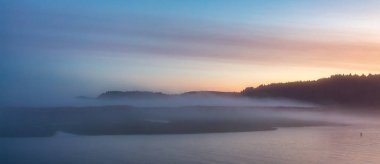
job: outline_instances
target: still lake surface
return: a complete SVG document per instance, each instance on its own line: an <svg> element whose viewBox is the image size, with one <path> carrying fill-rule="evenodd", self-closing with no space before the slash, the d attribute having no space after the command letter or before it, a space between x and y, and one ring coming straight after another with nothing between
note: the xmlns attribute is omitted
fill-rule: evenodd
<svg viewBox="0 0 380 164"><path fill-rule="evenodd" d="M53 137L17 138L0 138L0 164L81 164L87 163L92 164L123 164L130 163L137 164L142 163L146 164L157 163L167 164L172 163L200 163L204 164L219 163L233 164L238 163L302 164L309 163L333 163L337 164L362 163L380 163L380 126L372 125L353 125L348 126L310 127L282 128L272 131L264 131L229 133L190 134L168 135L128 135L106 136L82 136L60 133ZM364 136L359 136L362 131Z"/></svg>

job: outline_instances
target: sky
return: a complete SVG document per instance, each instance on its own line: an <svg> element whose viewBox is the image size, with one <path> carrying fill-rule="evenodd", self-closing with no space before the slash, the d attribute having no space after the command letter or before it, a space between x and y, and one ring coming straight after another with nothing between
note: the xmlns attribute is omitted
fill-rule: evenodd
<svg viewBox="0 0 380 164"><path fill-rule="evenodd" d="M294 0L178 0L156 0L114 1L94 0L90 1L80 0L0 0L0 7L0 50L1 103L24 101L35 99L42 101L47 97L62 96L76 96L80 95L95 96L107 90L146 90L173 93L196 90L240 91L246 87L269 83L316 79L334 74L346 74L351 73L364 74L380 72L380 9L380 0L312 0L308 1Z"/></svg>

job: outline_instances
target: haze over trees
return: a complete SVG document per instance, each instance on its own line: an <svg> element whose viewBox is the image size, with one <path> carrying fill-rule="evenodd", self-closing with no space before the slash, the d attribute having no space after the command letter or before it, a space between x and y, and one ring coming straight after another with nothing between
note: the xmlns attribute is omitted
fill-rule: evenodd
<svg viewBox="0 0 380 164"><path fill-rule="evenodd" d="M380 106L380 75L351 75L353 74L345 75L337 74L339 75L334 75L328 78L324 78L312 81L302 81L282 83L274 83L267 85L261 85L255 88L253 87L248 87L241 92L242 96L261 98L284 98L316 103L324 105L339 105L355 107L361 106L370 107L376 107Z"/></svg>

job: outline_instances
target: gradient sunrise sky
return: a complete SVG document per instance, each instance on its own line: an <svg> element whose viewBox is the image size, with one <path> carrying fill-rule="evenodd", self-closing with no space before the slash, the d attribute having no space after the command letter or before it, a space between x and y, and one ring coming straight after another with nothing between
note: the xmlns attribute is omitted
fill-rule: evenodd
<svg viewBox="0 0 380 164"><path fill-rule="evenodd" d="M0 60L1 76L1 97L4 102L15 99L29 99L36 96L40 98L61 95L75 96L80 95L95 95L108 90L148 90L175 93L191 90L206 90L239 91L248 86L255 86L265 83L316 79L339 73L380 73L380 0L276 0L248 1L228 0L138 0L133 1L75 0L50 1L46 0L1 0L1 24L0 28L1 56Z"/></svg>

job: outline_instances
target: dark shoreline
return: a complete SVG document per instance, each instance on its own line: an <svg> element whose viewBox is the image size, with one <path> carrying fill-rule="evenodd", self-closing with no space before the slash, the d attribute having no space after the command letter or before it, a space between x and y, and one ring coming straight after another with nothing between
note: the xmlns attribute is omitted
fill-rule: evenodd
<svg viewBox="0 0 380 164"><path fill-rule="evenodd" d="M124 135L143 134L147 135L160 134L190 134L211 133L234 132L264 131L273 130L280 127L324 126L340 124L321 120L288 117L293 113L308 113L313 111L309 109L277 107L279 108L259 107L215 107L199 106L187 107L155 108L139 108L127 106L104 106L102 107L38 108L28 108L1 110L0 121L0 137L49 137L53 136L59 131L72 134L81 135Z"/></svg>

